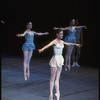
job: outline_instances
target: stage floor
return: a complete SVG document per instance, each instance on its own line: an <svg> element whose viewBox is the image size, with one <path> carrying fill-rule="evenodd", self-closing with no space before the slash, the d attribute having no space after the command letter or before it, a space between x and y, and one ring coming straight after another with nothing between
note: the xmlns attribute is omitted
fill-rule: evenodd
<svg viewBox="0 0 100 100"><path fill-rule="evenodd" d="M2 83L1 88L2 88L1 92L2 100L49 100L49 86L50 72L50 68L48 64L49 60L45 59L36 58L32 58L30 68L31 72L30 79L27 81L24 80L23 69L23 57L2 57L1 60L1 66L2 64L1 71L1 81ZM71 72L67 72L63 70L65 69L63 68L60 80L60 90L61 96L60 100L99 100L99 71L97 65L96 67L86 66L81 66L80 68L74 67L75 68L71 68ZM54 95L54 100L56 100L55 96ZM55 89L54 92L55 94Z"/></svg>

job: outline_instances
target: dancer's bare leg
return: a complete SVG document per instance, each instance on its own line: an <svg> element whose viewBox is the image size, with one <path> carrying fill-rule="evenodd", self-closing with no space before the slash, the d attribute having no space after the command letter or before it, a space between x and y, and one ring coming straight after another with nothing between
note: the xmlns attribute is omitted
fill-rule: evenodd
<svg viewBox="0 0 100 100"><path fill-rule="evenodd" d="M66 72L68 67L69 69L70 72L70 67L71 59L71 55L73 48L73 46L66 46L66 50L65 59L65 70Z"/></svg>
<svg viewBox="0 0 100 100"><path fill-rule="evenodd" d="M28 51L28 68L27 75L28 73L28 78L29 80L30 72L30 63L33 52L34 51Z"/></svg>
<svg viewBox="0 0 100 100"><path fill-rule="evenodd" d="M68 63L69 70L70 72L71 64L71 56L73 48L72 44L70 47L69 45L69 50L70 50L69 54Z"/></svg>
<svg viewBox="0 0 100 100"><path fill-rule="evenodd" d="M50 93L49 100L53 100L53 91L55 78L57 69L56 67L51 67L51 72L50 85Z"/></svg>
<svg viewBox="0 0 100 100"><path fill-rule="evenodd" d="M65 59L65 71L67 71L68 66L69 62L69 58L70 50L70 46L66 46L66 50Z"/></svg>
<svg viewBox="0 0 100 100"><path fill-rule="evenodd" d="M24 63L23 61L24 69L24 77L26 81L27 79L27 74L28 62L28 51L23 51L24 57Z"/></svg>
<svg viewBox="0 0 100 100"><path fill-rule="evenodd" d="M58 67L57 69L55 82L56 94L55 94L57 98L57 100L61 99L60 98L60 94L59 85L59 81L62 69L62 67Z"/></svg>

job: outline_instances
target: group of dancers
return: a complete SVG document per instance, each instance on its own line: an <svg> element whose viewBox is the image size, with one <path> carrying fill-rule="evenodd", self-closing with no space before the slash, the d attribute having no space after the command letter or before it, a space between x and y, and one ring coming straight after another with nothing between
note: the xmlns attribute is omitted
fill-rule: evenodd
<svg viewBox="0 0 100 100"><path fill-rule="evenodd" d="M64 66L64 59L62 55L63 49L65 44L66 47L65 62L65 71L70 71L71 65L71 55L74 47L73 58L73 62L72 67L77 66L79 67L78 62L79 54L81 53L78 53L78 56L76 60L75 59L75 55L74 57L75 49L78 48L79 48L83 45L80 42L80 38L82 30L82 28L85 28L86 30L86 26L79 26L74 24L77 22L78 25L78 20L76 20L76 22L75 23L75 19L72 19L69 26L64 28L60 28L54 27L55 35L56 35L56 39L55 39L45 46L43 48L39 49L38 50L39 53L43 52L43 51L51 46L53 46L53 49L54 53L49 63L51 70L50 87L50 93L49 100L53 100L53 90L55 85L56 93L55 95L57 100L61 99L60 98L59 82L60 76L62 69L63 64ZM26 26L27 29L26 30L23 34L17 34L16 36L20 37L24 37L25 35L25 42L22 47L22 49L24 56L24 60L23 64L24 68L24 76L25 80L28 80L30 76L30 72L29 68L31 59L33 52L34 49L35 51L34 36L35 35L46 35L50 34L47 32L43 33L39 33L34 31L31 31L32 27L32 22L28 22ZM62 40L63 38L63 31L66 30L67 30L68 34L64 39L64 41ZM78 31L78 34L75 33Z"/></svg>

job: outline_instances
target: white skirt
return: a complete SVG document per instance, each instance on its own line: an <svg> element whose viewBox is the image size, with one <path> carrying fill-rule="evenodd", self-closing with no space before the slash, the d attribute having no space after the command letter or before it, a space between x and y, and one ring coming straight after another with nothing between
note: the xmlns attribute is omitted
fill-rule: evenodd
<svg viewBox="0 0 100 100"><path fill-rule="evenodd" d="M62 67L63 64L64 66L64 59L62 55L54 55L51 59L49 63L50 66L53 67Z"/></svg>

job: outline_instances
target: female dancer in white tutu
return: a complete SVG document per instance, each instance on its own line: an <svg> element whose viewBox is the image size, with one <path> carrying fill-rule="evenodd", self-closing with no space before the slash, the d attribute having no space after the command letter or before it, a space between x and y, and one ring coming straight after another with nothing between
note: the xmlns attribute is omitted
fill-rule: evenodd
<svg viewBox="0 0 100 100"><path fill-rule="evenodd" d="M79 44L71 43L67 43L61 40L63 37L63 31L59 30L55 30L56 32L56 37L57 35L56 39L55 39L47 45L43 47L43 48L38 50L39 52L40 53L44 51L46 49L51 46L53 46L54 54L49 63L49 64L51 67L51 72L50 87L50 93L49 100L53 100L53 92L54 84L56 89L56 94L55 95L57 99L58 100L60 99L59 82L60 76L62 70L62 66L64 62L64 57L63 59L62 52L64 47L64 43L66 45L74 45L81 46Z"/></svg>

